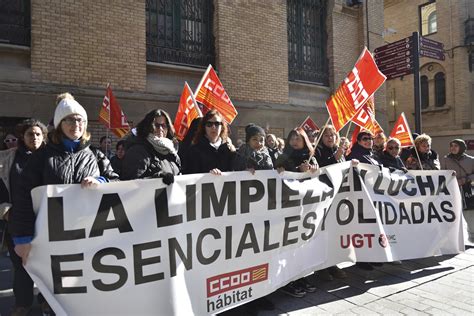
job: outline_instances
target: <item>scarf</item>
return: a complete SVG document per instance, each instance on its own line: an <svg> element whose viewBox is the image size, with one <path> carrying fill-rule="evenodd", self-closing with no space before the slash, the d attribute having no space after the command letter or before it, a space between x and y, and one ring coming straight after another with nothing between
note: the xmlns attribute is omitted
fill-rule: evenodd
<svg viewBox="0 0 474 316"><path fill-rule="evenodd" d="M167 138L163 137L158 137L151 133L147 136L147 140L153 147L155 151L162 155L164 155L171 154L176 155L176 151L174 147L173 141Z"/></svg>

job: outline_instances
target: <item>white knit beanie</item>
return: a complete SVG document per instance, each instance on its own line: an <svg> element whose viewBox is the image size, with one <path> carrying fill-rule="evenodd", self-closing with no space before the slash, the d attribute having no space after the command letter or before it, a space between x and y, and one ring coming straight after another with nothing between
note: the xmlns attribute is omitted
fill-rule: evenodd
<svg viewBox="0 0 474 316"><path fill-rule="evenodd" d="M54 116L54 127L57 128L59 127L61 121L66 117L72 114L77 114L83 117L85 121L85 125L87 125L87 114L85 110L76 100L69 98L65 98L59 102L56 108Z"/></svg>

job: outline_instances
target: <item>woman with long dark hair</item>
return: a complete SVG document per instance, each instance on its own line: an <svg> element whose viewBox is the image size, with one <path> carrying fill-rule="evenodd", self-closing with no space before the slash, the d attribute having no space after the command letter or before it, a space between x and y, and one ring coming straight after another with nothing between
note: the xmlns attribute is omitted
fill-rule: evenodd
<svg viewBox="0 0 474 316"><path fill-rule="evenodd" d="M314 155L314 149L304 129L299 127L294 129L288 134L287 141L283 154L279 156L276 162L276 167L279 172L285 171L300 172L316 172L318 165ZM279 290L284 293L294 297L301 298L305 296L307 292L311 293L316 291L316 287L304 277L289 283Z"/></svg>
<svg viewBox="0 0 474 316"><path fill-rule="evenodd" d="M209 172L213 174L218 175L226 171L233 171L233 161L235 154L235 148L231 143L228 137L228 130L222 116L218 111L213 109L206 113L199 124L198 129L189 152L189 168L188 173L205 173Z"/></svg>
<svg viewBox="0 0 474 316"><path fill-rule="evenodd" d="M181 163L174 145L174 128L168 113L162 110L158 109L149 112L138 124L136 128L137 136L130 141L122 164L121 179L126 180L145 178L163 178L164 184L170 184L174 182L174 176L180 174Z"/></svg>
<svg viewBox="0 0 474 316"><path fill-rule="evenodd" d="M13 290L15 298L15 305L10 315L26 315L31 309L34 297L33 290L33 281L24 268L22 264L22 259L14 252L14 244L11 236L8 232L8 220L15 210L16 201L21 198L19 192L20 180L22 172L33 153L44 146L47 135L47 130L45 125L36 119L28 119L17 125L18 139L18 146L8 150L0 152L0 171L1 177L9 193L8 201L2 201L2 209L7 212L3 214L3 218L7 221L7 225L5 239L13 266ZM44 299L40 293L37 298L40 303L44 303Z"/></svg>

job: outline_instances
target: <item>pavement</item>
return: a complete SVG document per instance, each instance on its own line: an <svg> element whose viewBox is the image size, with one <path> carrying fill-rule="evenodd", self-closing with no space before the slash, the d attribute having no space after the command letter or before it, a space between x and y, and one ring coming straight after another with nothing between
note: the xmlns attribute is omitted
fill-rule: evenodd
<svg viewBox="0 0 474 316"><path fill-rule="evenodd" d="M225 316L270 315L409 315L474 315L474 244L466 241L466 251L457 255L448 255L404 261L400 264L386 263L372 271L362 270L352 264L346 264L340 265L349 276L344 279L336 279L332 281L323 281L312 275L308 277L311 282L316 285L318 289L315 293L309 293L303 298L294 298L277 291L267 297L275 304L275 311L263 311L253 310L246 305L231 310L221 314ZM10 259L3 252L0 256L0 316L9 315L9 311L14 302L13 292L11 288L12 276ZM37 303L30 314L32 316L42 315Z"/></svg>

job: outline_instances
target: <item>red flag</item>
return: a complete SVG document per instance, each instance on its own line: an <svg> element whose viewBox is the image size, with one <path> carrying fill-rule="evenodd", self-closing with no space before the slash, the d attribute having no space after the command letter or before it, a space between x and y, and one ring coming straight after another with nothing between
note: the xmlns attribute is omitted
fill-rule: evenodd
<svg viewBox="0 0 474 316"><path fill-rule="evenodd" d="M356 113L384 82L387 78L379 70L371 53L365 48L357 61L353 69L341 84L333 95L326 101L326 105L333 124L337 132L354 117Z"/></svg>
<svg viewBox="0 0 474 316"><path fill-rule="evenodd" d="M320 130L316 123L309 117L311 116L307 116L307 117L300 126L300 127L304 129L307 134L309 135L314 132Z"/></svg>
<svg viewBox="0 0 474 316"><path fill-rule="evenodd" d="M130 131L130 127L124 114L119 104L113 95L112 90L110 84L108 84L99 115L99 119L107 128L111 129L114 134L118 137L121 138Z"/></svg>
<svg viewBox="0 0 474 316"><path fill-rule="evenodd" d="M187 133L192 121L198 117L202 117L202 114L195 100L192 92L187 82L185 83L180 100L178 110L175 119L174 126L178 140L182 141Z"/></svg>
<svg viewBox="0 0 474 316"><path fill-rule="evenodd" d="M232 102L226 92L222 84L212 66L210 64L195 92L195 99L204 105L208 109L203 109L204 113L211 109L216 109L223 117L228 124L231 124L234 119L238 114Z"/></svg>
<svg viewBox="0 0 474 316"><path fill-rule="evenodd" d="M373 135L385 132L383 130L375 118L375 111L374 98L372 95L352 119L352 123L353 122L362 128L371 131Z"/></svg>
<svg viewBox="0 0 474 316"><path fill-rule="evenodd" d="M391 138L395 138L399 139L401 143L401 147L409 147L414 146L414 142L411 133L409 126L404 113L402 112L395 124L393 129L390 135Z"/></svg>

